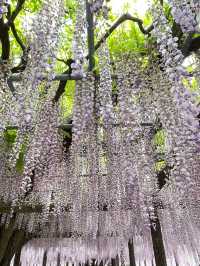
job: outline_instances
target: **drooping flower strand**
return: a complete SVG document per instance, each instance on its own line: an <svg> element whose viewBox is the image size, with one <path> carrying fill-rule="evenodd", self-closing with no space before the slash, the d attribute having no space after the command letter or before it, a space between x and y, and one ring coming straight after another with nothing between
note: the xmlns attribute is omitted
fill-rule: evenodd
<svg viewBox="0 0 200 266"><path fill-rule="evenodd" d="M16 177L12 167L10 167L9 156L10 152L12 152L12 146L7 138L11 133L14 138L16 132L15 129L18 124L18 113L19 115L18 105L16 99L12 94L7 84L7 79L10 73L10 68L9 64L3 63L0 66L0 104L1 108L0 115L0 140L1 144L0 147L1 151L1 155L0 164L1 164L0 177L1 197L5 200L10 201L10 196L12 193L11 185L13 181Z"/></svg>
<svg viewBox="0 0 200 266"><path fill-rule="evenodd" d="M191 0L192 1L183 0L185 1L175 0L170 0L169 3L172 8L171 11L176 23L180 25L182 30L185 33L192 32L198 32L199 30L199 28L197 18L198 14L200 10L200 5L198 2Z"/></svg>
<svg viewBox="0 0 200 266"><path fill-rule="evenodd" d="M29 146L27 150L25 161L22 185L21 189L25 192L27 192L30 190L29 183L32 187L31 180L31 176L33 175L33 171L38 170L42 171L45 164L48 168L48 158L50 155L50 150L53 139L54 134L58 127L56 119L56 112L52 102L49 99L45 104L45 101L43 107L41 110L37 125L33 134L32 139ZM41 166L41 169L37 168Z"/></svg>
<svg viewBox="0 0 200 266"><path fill-rule="evenodd" d="M162 71L160 71L159 66L155 61L154 66L151 70L152 88L153 88L155 109L159 115L160 120L166 136L165 149L165 159L167 166L172 169L169 173L169 180L165 180L166 184L159 193L164 210L163 211L163 218L160 214L161 211L158 211L163 230L163 237L167 256L172 260L176 259L180 264L184 264L180 255L181 243L188 243L184 246L191 252L190 258L195 255L195 250L191 246L190 239L194 239L190 232L194 231L183 228L185 224L190 224L193 228L199 221L198 215L199 209L196 204L199 200L199 174L193 169L198 169L200 163L198 157L195 153L196 147L195 141L190 138L190 133L188 133L188 129L183 122L183 118L180 114L170 88L172 85ZM185 221L187 215L193 219L189 218L187 223ZM172 217L168 218L168 211Z"/></svg>
<svg viewBox="0 0 200 266"><path fill-rule="evenodd" d="M199 254L199 243L200 239L199 230L192 218L190 214L184 209L172 210L167 208L159 211L159 219L161 223L162 229L163 238L165 249L166 255L169 261L169 263L173 264L175 262L180 265L189 264L198 265L200 262L198 254ZM185 252L189 256L184 256ZM176 216L173 214L177 214Z"/></svg>
<svg viewBox="0 0 200 266"><path fill-rule="evenodd" d="M18 124L18 117L19 113L17 100L13 95L7 83L7 79L10 73L10 67L8 63L4 63L0 64L0 104L1 108L0 117L0 131L5 130L8 126L12 127L16 127Z"/></svg>
<svg viewBox="0 0 200 266"><path fill-rule="evenodd" d="M61 0L54 1L54 3L48 0L44 0L40 11L33 22L32 35L29 40L30 44L29 60L25 71L23 74L22 86L24 86L24 90L22 98L25 102L21 104L24 106L25 112L24 117L25 123L33 123L32 119L35 115L34 110L38 110L38 102L40 94L40 90L39 86L41 83L41 76L43 75L47 76L48 81L50 81L54 78L52 74L56 56L56 52L58 47L59 41L59 36L60 30L62 26L62 21L64 14L64 2ZM48 87L48 83L46 86Z"/></svg>
<svg viewBox="0 0 200 266"><path fill-rule="evenodd" d="M198 108L196 108L195 103L188 91L184 87L181 78L186 77L181 66L182 61L176 60L176 56L173 58L174 55L178 55L178 59L183 57L176 47L177 45L173 43L173 39L169 40L166 36L170 36L171 32L167 25L164 15L162 15L165 22L161 23L160 18L157 19L159 20L158 29L162 24L162 29L160 28L158 41L160 52L163 56L163 62L165 65L169 80L162 77L160 77L158 83L154 80L153 83L153 88L159 83L162 88L166 88L168 90L161 90L159 86L155 91L160 98L161 102L154 107L159 109L158 113L162 116L160 116L163 127L166 131L167 135L167 162L172 169L170 175L170 182L173 182L172 186L180 192L169 195L176 198L175 202L180 203L182 197L187 204L192 206L192 198L197 196L199 188L198 173L194 171L199 163L196 154L198 147L198 137L199 125L196 117L198 113ZM165 42L169 42L171 46L171 50L167 47ZM171 80L169 87L167 85ZM159 72L158 68L155 72ZM163 111L167 109L167 113Z"/></svg>
<svg viewBox="0 0 200 266"><path fill-rule="evenodd" d="M18 102L21 107L19 118L19 129L13 154L11 157L10 161L12 161L14 166L19 155L20 148L23 143L28 131L33 130L36 123L38 111L41 107L41 95L45 94L42 90L48 89L49 83L53 78L52 74L55 60L55 56L59 41L59 32L61 27L61 23L64 13L63 6L64 4L62 0L52 2L52 1L44 0L41 9L37 15L33 24L32 34L29 39L30 45L29 59L20 84L20 88L22 88L18 94ZM41 78L43 75L47 75L47 84L41 83Z"/></svg>
<svg viewBox="0 0 200 266"><path fill-rule="evenodd" d="M176 40L172 36L172 32L162 11L158 12L157 8L155 14L156 21L154 33L157 38L158 46L160 52L162 56L163 63L168 76L172 83L171 89L175 99L177 103L177 107L179 110L180 115L182 115L183 119L182 121L191 133L191 138L198 139L199 124L196 118L199 113L198 107L196 105L196 100L194 96L188 90L183 84L183 80L182 79L187 77L187 72L182 68L183 56L180 50L178 50Z"/></svg>
<svg viewBox="0 0 200 266"><path fill-rule="evenodd" d="M169 79L172 83L171 89L177 104L177 109L178 107L180 113L183 117L185 122L184 122L188 127L188 129L191 133L192 137L196 138L199 126L199 124L196 118L199 112L198 108L196 105L196 101L194 97L183 84L183 79L187 77L186 75L187 73L182 66L183 56L181 52L177 47L177 42L176 44L177 39L172 37L172 32L164 15L162 10L158 8L158 9L154 10L154 14L155 20L154 29L153 33L157 40L158 46L159 51L162 56L162 62L165 68L165 70Z"/></svg>
<svg viewBox="0 0 200 266"><path fill-rule="evenodd" d="M93 2L91 7L91 11L95 13L99 12L99 9L100 11L104 3L104 0L96 0L94 1Z"/></svg>
<svg viewBox="0 0 200 266"><path fill-rule="evenodd" d="M153 151L147 153L147 147L151 147L151 129L145 129L141 124L147 121L141 121L145 118L141 114L143 113L142 100L139 100L142 94L142 91L144 84L142 84L140 75L138 73L138 69L139 65L136 60L133 61L129 61L125 70L123 63L123 72L122 69L121 64L116 68L120 70L119 77L119 95L120 121L122 136L122 160L121 164L123 178L126 183L126 189L128 194L126 194L128 207L134 210L133 215L134 223L139 222L141 218L144 224L149 225L149 211L154 217L153 212L152 200L153 195L156 191L156 183L155 174L153 170L154 161L153 160ZM144 163L144 159L146 163L146 168L142 168L141 161ZM148 179L143 182L140 180L142 176ZM147 198L149 198L148 203L149 206L146 206ZM145 187L145 182L149 188ZM134 212L139 214L135 216ZM137 217L140 217L137 222Z"/></svg>
<svg viewBox="0 0 200 266"><path fill-rule="evenodd" d="M44 168L42 176L40 169L38 172L36 167L36 174L38 173L37 179L42 179L41 183L45 185L35 188L36 192L36 196L38 194L40 202L43 206L43 211L42 216L43 222L46 222L49 218L50 215L56 216L54 220L59 222L64 214L65 206L66 208L68 203L65 193L68 194L69 192L68 188L66 185L66 181L65 179L67 170L65 162L63 156L62 139L58 133L58 128L55 128L52 137L48 158L48 165ZM62 233L62 229L63 225L59 223L59 233ZM52 235L55 235L56 228L51 227Z"/></svg>
<svg viewBox="0 0 200 266"><path fill-rule="evenodd" d="M71 162L72 170L70 180L70 188L71 194L73 215L75 232L80 232L81 229L85 235L87 231L87 224L84 229L84 221L83 224L83 228L80 227L80 221L89 218L89 210L93 210L94 215L98 207L98 175L97 148L96 125L94 106L94 90L95 90L93 74L88 74L88 76L81 81L83 82L77 82L76 88L75 105L73 115L73 134L71 150ZM83 210L84 215L82 218L80 215Z"/></svg>
<svg viewBox="0 0 200 266"><path fill-rule="evenodd" d="M113 106L112 97L112 76L111 78L112 71L110 61L110 56L108 48L106 42L99 48L98 52L99 62L100 78L98 86L97 95L98 114L100 123L99 127L101 135L99 140L100 144L100 172L102 175L100 181L99 201L105 204L107 207L108 211L113 211L113 219L117 221L118 226L113 228L113 232L119 235L122 235L123 230L121 227L121 218L122 200L124 192L124 185L121 176L119 160L119 156L120 151L119 149L120 145L118 141L119 139L119 133L116 116L117 116L116 111ZM103 204L101 206L103 209Z"/></svg>
<svg viewBox="0 0 200 266"><path fill-rule="evenodd" d="M42 205L42 212L40 220L40 225L43 227L48 227L44 224L48 223L51 235L62 234L64 229L61 221L64 214L64 210L69 201L67 196L69 193L66 179L67 165L64 160L62 143L62 139L59 135L58 130L58 114L57 107L53 105L52 100L45 102L40 114L38 121L38 125L34 133L26 155L25 154L24 170L22 178L15 180L15 187L13 184L13 195L11 195L12 203L14 205L19 204L23 204L25 199L26 204L33 206ZM59 230L57 230L55 226L50 226L54 221L59 224ZM41 233L45 235L45 230ZM37 228L36 224L35 228Z"/></svg>
<svg viewBox="0 0 200 266"><path fill-rule="evenodd" d="M10 2L10 0L1 0L0 3L0 19L4 16L2 15L6 15L8 11L8 6Z"/></svg>
<svg viewBox="0 0 200 266"><path fill-rule="evenodd" d="M111 74L112 74L111 70L110 61L110 56L109 52L106 41L99 49L98 52L99 61L100 77L100 82L99 86L98 93L99 110L103 125L105 128L112 125L114 121L112 120L114 119L112 99L112 79Z"/></svg>
<svg viewBox="0 0 200 266"><path fill-rule="evenodd" d="M151 94L149 90L150 87L144 78L144 75L140 73L141 70L139 61L135 56L134 58L124 57L117 65L118 82L119 124L120 133L118 137L120 145L120 152L118 152L118 162L121 175L121 183L125 188L125 192L122 196L122 206L125 211L120 222L117 226L121 229L126 239L134 239L135 257L137 263L144 263L149 257L150 261L154 257L153 252L150 229L150 218L152 223L153 223L156 218L154 212L154 196L157 190L157 182L154 167L154 162L152 144L152 127L145 127L141 123L151 124L151 116L143 106L144 102L149 102L148 98ZM141 244L145 248L145 256L141 252ZM124 216L128 222L125 226L123 222Z"/></svg>
<svg viewBox="0 0 200 266"><path fill-rule="evenodd" d="M98 240L94 239L86 240L81 238L77 239L70 238L56 239L49 238L37 239L32 240L25 245L22 250L21 259L22 266L25 266L29 263L41 265L45 250L47 253L47 263L50 264L56 265L58 256L59 254L61 266L71 262L75 264L79 263L84 264L88 261L90 261L94 258L99 261L101 260L107 263L111 263L111 259L115 259L120 253L119 249L118 249L120 241L118 237L108 238L100 237ZM128 263L128 246L126 242L123 243L124 248L123 252L126 266Z"/></svg>
<svg viewBox="0 0 200 266"><path fill-rule="evenodd" d="M106 5L105 0L97 0L93 1L93 2L91 6L91 11L98 16L98 15L102 14L105 20L106 19L108 18L108 15L109 9L107 5ZM109 0L106 1L107 2L109 2Z"/></svg>
<svg viewBox="0 0 200 266"><path fill-rule="evenodd" d="M82 76L84 73L84 65L86 53L86 45L87 35L86 31L87 31L86 11L86 1L84 0L78 0L77 3L78 4L76 14L76 21L74 34L72 50L73 50L73 56L74 62L71 66L73 71L72 72L73 76L74 75Z"/></svg>
<svg viewBox="0 0 200 266"><path fill-rule="evenodd" d="M154 94L155 108L157 111L164 130L166 138L165 145L165 160L170 170L169 175L169 180L165 180L167 184L162 189L161 195L164 195L163 204L168 202L176 214L176 209L182 208L181 205L184 205L197 222L199 218L197 214L198 209L195 203L199 197L199 174L197 170L200 164L197 154L197 147L196 140L192 138L187 126L184 122L184 118L180 114L170 88L172 85L160 70L158 65L155 64L155 68L151 70L152 76L152 85ZM163 89L159 90L161 86Z"/></svg>

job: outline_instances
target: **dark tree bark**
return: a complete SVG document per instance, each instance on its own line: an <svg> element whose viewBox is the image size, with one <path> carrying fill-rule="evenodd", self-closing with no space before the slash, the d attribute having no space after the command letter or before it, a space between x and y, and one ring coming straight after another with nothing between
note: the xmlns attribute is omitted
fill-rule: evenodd
<svg viewBox="0 0 200 266"><path fill-rule="evenodd" d="M10 47L9 32L9 28L4 22L2 17L0 20L0 39L2 46L1 60L2 59L4 61L8 60L10 55Z"/></svg>
<svg viewBox="0 0 200 266"><path fill-rule="evenodd" d="M152 225L151 228L151 233L153 245L154 254L155 258L156 266L167 266L167 262L166 257L163 240L160 223L158 219L158 217L156 221L155 220L156 226L156 228L155 229Z"/></svg>

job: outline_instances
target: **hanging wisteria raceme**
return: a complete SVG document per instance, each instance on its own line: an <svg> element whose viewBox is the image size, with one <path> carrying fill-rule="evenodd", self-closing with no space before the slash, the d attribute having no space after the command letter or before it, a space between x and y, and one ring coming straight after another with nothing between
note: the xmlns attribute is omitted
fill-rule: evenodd
<svg viewBox="0 0 200 266"><path fill-rule="evenodd" d="M165 202L169 202L169 206L173 208L174 212L182 206L187 207L194 219L198 222L198 205L195 204L199 197L199 174L198 170L200 162L199 161L196 139L193 139L183 118L178 109L172 93L170 89L172 85L159 69L159 65L155 64L155 70L151 69L152 77L152 85L154 93L155 107L159 115L165 135L165 158L169 172L169 180L166 180L166 191L164 188L162 195L165 195L162 201ZM159 90L162 86L163 90Z"/></svg>
<svg viewBox="0 0 200 266"><path fill-rule="evenodd" d="M26 152L24 156L25 157L24 161L23 172L10 168L14 170L13 174L16 178L8 180L11 181L7 187L2 182L2 188L5 188L5 190L9 191L9 198L7 199L14 207L18 200L19 199L23 199L26 194L33 188L33 184L37 178L38 182L36 184L40 183L43 179L42 179L44 168L48 166L48 159L51 154L50 151L51 145L54 140L52 134L56 135L55 131L58 132L58 124L55 122L57 121L55 117L57 117L56 107L54 107L51 98L46 100L42 100L43 106L39 113L36 127L34 131L30 131L32 133L30 142L28 139L29 146L22 148L21 155L25 148ZM6 158L8 158L9 152L12 152L12 149L7 151L7 155ZM38 180L38 176L40 176L42 180ZM27 143L23 143L24 146ZM6 195L7 193L1 194ZM9 159L8 164L9 166Z"/></svg>
<svg viewBox="0 0 200 266"><path fill-rule="evenodd" d="M171 88L173 92L178 105L179 105L182 112L183 112L186 117L188 112L188 118L191 124L191 130L197 128L197 120L195 123L194 119L198 114L198 108L196 107L195 94L196 93L192 94L184 87L182 79L188 76L187 72L182 65L184 57L180 50L178 49L177 38L172 36L172 31L164 14L162 10L158 8L159 9L153 10L155 20L153 33L156 38L158 46L159 51L162 56L162 63L169 78L172 82L173 86ZM192 120L192 115L194 117Z"/></svg>
<svg viewBox="0 0 200 266"><path fill-rule="evenodd" d="M117 124L117 114L114 108L112 98L112 84L110 58L109 52L106 42L99 48L98 52L99 60L100 78L97 95L98 116L101 124L99 129L102 135L101 159L100 165L105 164L106 169L106 182L103 180L102 184L100 184L100 201L104 202L107 197L107 203L108 209L110 208L118 210L120 212L124 188L123 180L121 179L121 175L119 165L119 145L118 141L119 137L116 129L118 125ZM109 201L108 199L108 195L105 194L109 191ZM117 216L117 210L116 213ZM118 219L118 217L115 218Z"/></svg>
<svg viewBox="0 0 200 266"><path fill-rule="evenodd" d="M43 105L40 114L36 127L27 151L25 157L24 165L23 178L21 187L22 191L26 193L31 189L33 184L31 179L33 179L35 183L34 189L41 189L41 185L36 186L42 182L48 183L44 186L50 194L52 189L48 189L47 185L54 181L49 177L45 176L45 172L48 168L53 166L53 162L58 163L56 160L58 155L58 151L60 147L58 140L57 142L58 130L58 120L56 106L53 106L52 100L47 100ZM42 195L45 197L48 195ZM56 177L56 170L55 175ZM56 183L55 188L56 190Z"/></svg>
<svg viewBox="0 0 200 266"><path fill-rule="evenodd" d="M113 120L114 118L112 98L112 80L111 73L110 56L109 52L106 41L99 49L98 52L99 61L100 77L100 82L98 92L99 113L100 116L102 120L102 122L105 128L106 127L112 125L114 121Z"/></svg>
<svg viewBox="0 0 200 266"><path fill-rule="evenodd" d="M63 2L62 0L55 1L54 3L51 1L46 0L42 2L42 8L35 18L30 36L28 36L30 47L28 62L25 70L23 73L23 77L20 86L20 91L17 92L18 102L21 107L18 113L19 120L17 125L19 129L17 138L10 160L11 163L14 167L19 155L20 148L28 131L33 130L36 123L38 110L41 108L41 98L44 93L43 91L47 90L49 86L49 82L53 79L53 69L56 55L56 51L59 43L59 33L62 26L62 20L64 15ZM41 80L42 76L47 76L47 84L42 83Z"/></svg>
<svg viewBox="0 0 200 266"><path fill-rule="evenodd" d="M91 1L91 12L92 12L98 16L98 15L102 14L105 20L106 19L108 18L108 16L109 9L105 2L109 2L109 0L105 1L106 0L94 0L96 1Z"/></svg>
<svg viewBox="0 0 200 266"><path fill-rule="evenodd" d="M8 6L10 2L10 0L0 0L0 20L3 16L3 15L7 14L8 10Z"/></svg>
<svg viewBox="0 0 200 266"><path fill-rule="evenodd" d="M0 64L0 104L1 108L0 117L0 131L2 131L6 129L6 127L11 126L15 126L17 123L18 118L17 101L13 95L12 94L9 88L7 83L7 79L10 73L10 67L8 63L4 63Z"/></svg>
<svg viewBox="0 0 200 266"><path fill-rule="evenodd" d="M172 84L171 84L163 71L161 71L158 62L153 62L150 68L151 78L152 79L151 84L153 91L154 107L159 116L159 119L162 124L162 127L165 133L165 154L164 159L168 169L169 169L169 180L165 180L166 184L161 190L158 195L157 201L161 204L163 211L157 210L161 223L167 260L168 265L191 265L198 265L199 261L198 255L199 251L197 250L199 239L199 234L197 225L199 224L199 210L197 202L199 202L199 174L198 170L200 164L198 156L196 152L196 140L192 139L187 126L184 122L184 119L180 113L171 88Z"/></svg>
<svg viewBox="0 0 200 266"><path fill-rule="evenodd" d="M74 63L71 64L72 70L72 74L78 76L83 76L84 72L84 66L85 58L87 51L86 52L87 44L86 46L87 34L87 30L86 11L86 1L84 0L78 0L77 2L76 21L74 33L73 43L72 46Z"/></svg>
<svg viewBox="0 0 200 266"><path fill-rule="evenodd" d="M21 257L21 261L22 265L26 265L29 263L40 265L43 260L43 258L46 251L47 255L48 262L56 264L59 256L60 263L84 263L88 262L91 263L92 259L96 258L96 261L100 263L102 261L105 263L109 263L113 259L118 259L120 265L122 265L122 258L125 265L129 264L128 242L123 243L123 250L120 249L120 244L121 240L117 237L107 238L100 237L100 238L88 241L80 239L65 238L61 240L55 239L36 239L31 241L23 247ZM147 236L139 236L139 235L134 238L135 254L136 265L154 265L153 251L149 257L146 251L150 248L147 244L149 240Z"/></svg>
<svg viewBox="0 0 200 266"><path fill-rule="evenodd" d="M177 24L179 24L181 28L184 33L193 32L191 33L199 32L198 17L198 15L200 11L200 5L199 1L193 0L188 1L186 0L169 0L169 3L172 9L171 11L174 18Z"/></svg>
<svg viewBox="0 0 200 266"><path fill-rule="evenodd" d="M169 265L188 265L186 264L198 265L199 261L198 255L199 231L198 227L199 221L199 193L200 189L199 182L199 173L198 169L200 164L198 156L196 152L196 142L190 138L190 134L188 134L188 128L184 125L182 116L179 114L176 103L170 89L171 85L164 73L160 71L158 63L154 63L155 70L151 69L152 85L154 93L155 107L159 115L160 120L166 136L165 149L165 159L167 166L170 170L169 175L169 180L165 180L166 183L159 193L162 209L158 211L161 223L166 254Z"/></svg>
<svg viewBox="0 0 200 266"><path fill-rule="evenodd" d="M183 85L183 79L187 77L187 73L181 65L183 56L177 48L176 40L173 39L171 32L166 20L161 10L159 18L158 15L158 11L157 9L155 14L157 21L154 32L159 46L159 52L161 53L164 66L171 84L170 91L173 96L172 102L175 102L175 107L177 115L176 120L179 122L174 124L174 130L172 127L172 132L174 132L174 144L173 150L175 158L172 164L172 169L170 173L171 179L176 181L174 185L173 183L172 187L175 185L175 192L178 188L179 194L171 194L170 196L178 197L178 202L184 201L195 217L197 222L199 220L197 212L198 206L194 203L197 201L199 193L199 175L198 171L199 163L198 155L199 149L199 123L197 119L197 116L199 112L198 108L196 104L194 95L191 95ZM171 114L174 111L170 110Z"/></svg>
<svg viewBox="0 0 200 266"><path fill-rule="evenodd" d="M131 58L132 60L126 60L126 70L124 67L125 63L122 59L117 68L120 71L118 75L119 79L119 107L120 123L122 142L121 159L122 179L124 179L126 186L126 203L127 207L133 209L133 222L138 230L145 230L149 227L150 221L155 220L153 201L153 195L157 192L156 179L154 168L153 152L151 143L152 137L152 121L145 121L145 115L142 115L144 111L143 106L144 97L143 92L146 88L145 81L139 73L139 65L137 61ZM141 229L141 223L144 227ZM147 114L146 119L149 118Z"/></svg>
<svg viewBox="0 0 200 266"><path fill-rule="evenodd" d="M98 227L98 155L95 112L94 93L95 89L94 82L94 78L90 72L81 82L77 81L76 88L75 102L73 116L73 133L71 151L71 173L69 178L70 186L70 191L72 207L72 217L74 225L74 230L75 235L82 234L86 236L94 234L94 237L97 233Z"/></svg>
<svg viewBox="0 0 200 266"><path fill-rule="evenodd" d="M91 6L91 11L95 13L99 12L99 9L100 11L103 6L104 2L104 0L96 0L95 2L94 0Z"/></svg>
<svg viewBox="0 0 200 266"><path fill-rule="evenodd" d="M91 262L95 257L97 262L103 261L109 263L111 259L115 259L120 252L118 249L118 244L119 240L117 237L109 238L100 238L97 240L93 239L88 242L82 239L75 239L65 238L61 240L44 239L38 240L36 239L31 241L26 245L24 247L22 251L21 260L22 266L28 263L32 265L40 265L43 259L45 251L47 252L47 263L52 263L50 264L56 265L59 257L60 265L64 265L67 263L71 264ZM123 251L126 263L128 263L128 243L125 243L125 248Z"/></svg>
<svg viewBox="0 0 200 266"><path fill-rule="evenodd" d="M9 132L12 132L13 126L15 126L18 120L18 106L16 98L12 94L9 88L7 83L7 79L10 73L10 68L9 63L2 63L0 66L0 107L1 105L0 112L0 138L1 146L0 144L1 149L0 168L0 180L1 200L8 200L11 192L10 185L12 182L13 178L15 178L15 174L9 166L9 154L12 149L10 144L9 146L7 139Z"/></svg>
<svg viewBox="0 0 200 266"><path fill-rule="evenodd" d="M159 210L159 218L161 222L163 234L163 237L167 259L167 263L170 265L199 265L200 262L199 257L199 243L200 239L199 230L192 218L185 209L180 209L180 208L175 211L170 209L166 210Z"/></svg>
<svg viewBox="0 0 200 266"><path fill-rule="evenodd" d="M24 100L23 104L25 111L25 116L24 118L26 123L30 122L32 117L34 117L34 110L38 108L38 98L40 94L40 88L38 87L41 82L41 76L45 74L50 82L53 78L53 69L55 61L57 48L59 43L59 33L61 29L63 16L64 16L64 10L63 8L64 4L62 0L58 0L53 2L46 0L42 4L42 10L37 14L33 23L31 34L28 38L29 38L30 46L29 58L28 63L26 69L23 74L22 86L26 87L25 88L24 95L21 95L20 100ZM46 86L48 87L48 83Z"/></svg>

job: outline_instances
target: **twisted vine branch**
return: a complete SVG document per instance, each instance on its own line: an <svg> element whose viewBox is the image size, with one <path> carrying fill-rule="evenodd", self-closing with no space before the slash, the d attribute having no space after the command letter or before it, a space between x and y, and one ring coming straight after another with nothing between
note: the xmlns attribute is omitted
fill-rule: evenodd
<svg viewBox="0 0 200 266"><path fill-rule="evenodd" d="M117 20L108 30L104 35L96 44L94 47L95 51L102 45L105 41L113 32L115 30L123 23L126 21L131 21L137 23L141 32L146 35L149 35L150 33L153 29L153 25L149 26L146 30L143 25L143 21L141 19L134 17L128 13L126 13L117 19ZM56 102L58 101L64 92L67 81L61 81L59 84L59 86L55 97L54 100ZM70 65L68 63L67 65L69 66L69 70L68 70L62 73L64 74L71 74L71 69ZM68 62L69 63L70 61L71 60L71 64L73 61L72 59L69 59ZM89 55L87 55L86 58L87 60L89 57Z"/></svg>

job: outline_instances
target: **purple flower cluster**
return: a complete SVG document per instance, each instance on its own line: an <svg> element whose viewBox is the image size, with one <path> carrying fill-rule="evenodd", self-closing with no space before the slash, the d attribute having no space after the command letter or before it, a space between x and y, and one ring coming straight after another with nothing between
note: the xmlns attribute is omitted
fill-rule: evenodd
<svg viewBox="0 0 200 266"><path fill-rule="evenodd" d="M87 44L86 46L87 35L86 30L87 32L86 12L86 1L82 0L78 0L78 5L76 13L76 21L74 33L72 48L73 52L73 57L75 61L76 62L72 64L72 75L74 75L83 76L84 72L84 68L85 56L87 52L86 50Z"/></svg>
<svg viewBox="0 0 200 266"><path fill-rule="evenodd" d="M109 18L108 17L109 8L108 7L105 3L105 0L97 0L93 1L93 2L91 6L91 11L95 13L98 17L99 14L102 14L105 19ZM108 2L107 0L106 2Z"/></svg>
<svg viewBox="0 0 200 266"><path fill-rule="evenodd" d="M7 14L8 10L7 6L9 5L10 1L11 0L0 0L0 20L2 18L4 14Z"/></svg>
<svg viewBox="0 0 200 266"><path fill-rule="evenodd" d="M172 14L176 22L176 23L180 25L182 30L184 33L191 32L198 32L199 30L198 22L197 20L197 16L199 13L200 4L197 1L195 4L195 1L179 0L170 0L169 3L171 5L172 9Z"/></svg>

